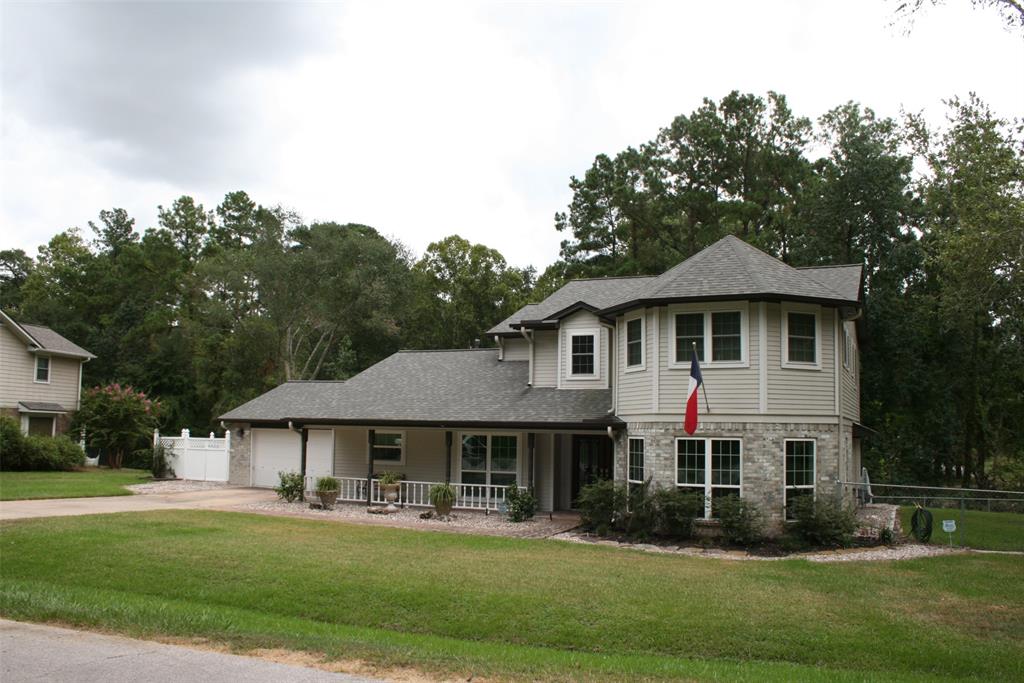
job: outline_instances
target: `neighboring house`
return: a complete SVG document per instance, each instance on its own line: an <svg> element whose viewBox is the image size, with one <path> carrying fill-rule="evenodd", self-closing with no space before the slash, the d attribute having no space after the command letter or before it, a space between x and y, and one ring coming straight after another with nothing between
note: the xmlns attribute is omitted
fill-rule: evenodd
<svg viewBox="0 0 1024 683"><path fill-rule="evenodd" d="M860 470L860 411L857 323L861 313L862 269L861 265L795 269L734 237L726 237L659 276L572 280L542 302L526 306L488 331L498 345L493 349L399 352L345 382L288 382L220 417L234 430L230 480L242 485L273 486L280 470L303 470L310 476L333 475L343 480L342 499L364 499L372 449L376 474L388 469L405 474L404 501L422 504L429 483L448 480L459 485L459 506L500 507L506 485L533 486L545 511L571 508L581 486L600 478L684 488L705 493L708 500L736 494L758 503L774 522L782 521L787 503L798 496L835 492L835 480L854 478ZM694 343L700 356L707 398L700 396L700 426L692 437L683 431L682 422Z"/></svg>
<svg viewBox="0 0 1024 683"><path fill-rule="evenodd" d="M67 431L72 415L80 406L82 366L95 356L47 327L17 322L0 310L0 413L19 420L23 432L34 435L57 435Z"/></svg>

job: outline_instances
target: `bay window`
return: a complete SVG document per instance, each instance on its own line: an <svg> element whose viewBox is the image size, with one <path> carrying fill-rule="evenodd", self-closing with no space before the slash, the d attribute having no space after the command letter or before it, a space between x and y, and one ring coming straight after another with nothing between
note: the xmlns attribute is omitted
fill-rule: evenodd
<svg viewBox="0 0 1024 683"><path fill-rule="evenodd" d="M627 369L642 369L644 366L644 341L643 318L640 317L631 319L626 322L626 363Z"/></svg>
<svg viewBox="0 0 1024 683"><path fill-rule="evenodd" d="M629 483L643 483L645 480L645 440L641 437L629 437L628 442L628 464L627 479Z"/></svg>
<svg viewBox="0 0 1024 683"><path fill-rule="evenodd" d="M742 445L740 439L710 438L680 438L676 440L677 478L677 485L680 489L703 494L705 501L705 518L715 517L715 500L727 496L741 496L741 459Z"/></svg>
<svg viewBox="0 0 1024 683"><path fill-rule="evenodd" d="M815 456L816 441L812 439L786 439L785 444L785 507L787 520L792 518L792 503L801 496L814 495Z"/></svg>
<svg viewBox="0 0 1024 683"><path fill-rule="evenodd" d="M699 362L730 367L745 367L748 362L746 350L747 344L747 316L745 307L738 310L724 310L701 312L677 312L672 315L672 329L671 333L673 340L671 364L676 368L689 367L695 349Z"/></svg>

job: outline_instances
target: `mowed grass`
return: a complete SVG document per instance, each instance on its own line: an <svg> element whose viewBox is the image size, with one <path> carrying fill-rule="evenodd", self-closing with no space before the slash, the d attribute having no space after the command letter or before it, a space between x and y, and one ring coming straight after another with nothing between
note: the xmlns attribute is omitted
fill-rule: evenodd
<svg viewBox="0 0 1024 683"><path fill-rule="evenodd" d="M950 541L949 533L942 531L942 520L956 520L957 530L952 536L953 545L957 546L963 544L970 548L1007 551L1024 551L1024 514L1005 512L993 512L970 510L963 510L962 519L960 509L927 508L933 515L933 531L930 543L948 545ZM915 507L911 506L903 506L900 511L903 530L907 535L911 534L911 520Z"/></svg>
<svg viewBox="0 0 1024 683"><path fill-rule="evenodd" d="M9 522L0 526L0 610L6 618L59 622L146 637L202 638L240 650L282 648L321 653L332 659L356 658L382 666L409 666L449 675L528 679L905 680L1022 680L1024 674L1024 564L1018 556L953 556L902 562L815 564L800 560L735 562L661 555L596 546L404 530L224 512L172 511Z"/></svg>
<svg viewBox="0 0 1024 683"><path fill-rule="evenodd" d="M11 500L88 497L130 495L131 491L124 488L125 485L142 483L151 480L151 475L148 471L131 469L84 468L78 471L64 472L34 471L22 472L0 471L0 501Z"/></svg>

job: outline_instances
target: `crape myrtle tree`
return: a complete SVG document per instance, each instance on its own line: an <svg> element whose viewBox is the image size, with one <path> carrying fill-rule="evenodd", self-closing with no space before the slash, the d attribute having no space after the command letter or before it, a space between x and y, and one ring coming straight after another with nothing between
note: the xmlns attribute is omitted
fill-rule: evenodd
<svg viewBox="0 0 1024 683"><path fill-rule="evenodd" d="M130 386L115 383L91 388L83 393L80 409L75 414L73 429L84 431L89 445L102 448L107 455L107 464L114 469L122 467L125 456L145 444L157 423L161 406L159 401L151 399L145 393Z"/></svg>

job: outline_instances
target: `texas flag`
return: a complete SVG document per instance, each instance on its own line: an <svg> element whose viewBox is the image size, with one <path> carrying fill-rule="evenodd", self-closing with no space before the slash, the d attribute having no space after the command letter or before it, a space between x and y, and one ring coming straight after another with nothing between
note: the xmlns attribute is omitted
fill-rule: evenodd
<svg viewBox="0 0 1024 683"><path fill-rule="evenodd" d="M692 435L696 431L698 424L698 392L703 382L696 350L693 350L684 424L685 433Z"/></svg>

